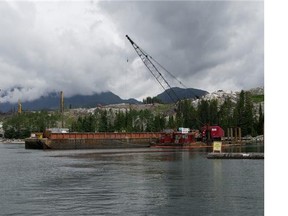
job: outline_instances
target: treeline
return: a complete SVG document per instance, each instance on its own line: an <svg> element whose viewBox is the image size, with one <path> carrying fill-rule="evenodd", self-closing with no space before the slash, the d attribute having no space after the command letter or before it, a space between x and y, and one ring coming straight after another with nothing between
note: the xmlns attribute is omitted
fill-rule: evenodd
<svg viewBox="0 0 288 216"><path fill-rule="evenodd" d="M146 104L162 103L164 102L160 101L162 100L156 97L151 98L153 97L148 97L145 99L143 99L143 103Z"/></svg>
<svg viewBox="0 0 288 216"><path fill-rule="evenodd" d="M225 99L224 103L219 105L217 100L206 101L201 99L197 107L193 107L190 100L184 100L178 103L174 110L168 114L160 113L156 114L150 110L142 110L138 111L133 109L124 111L115 110L96 109L94 113L87 114L68 121L67 116L64 120L64 125L69 128L71 132L116 132L146 132L161 131L168 128L175 129L182 127L197 129L201 129L206 124L221 126L226 133L228 127L241 127L243 136L250 135L254 136L264 134L264 117L261 105L255 110L251 94L248 92L241 91L237 102L233 103L229 98ZM43 132L45 128L61 126L61 116L59 113L37 112L35 113L23 113L20 115L15 115L4 122L3 127L6 138L24 138L29 136L31 132Z"/></svg>
<svg viewBox="0 0 288 216"><path fill-rule="evenodd" d="M42 111L40 112L27 112L19 114L16 114L11 117L10 117L4 121L3 125L3 129L5 133L5 138L12 139L21 139L29 137L32 132L43 132L47 128L53 127L57 127L61 118L60 114L55 112L56 113L49 113L46 111Z"/></svg>
<svg viewBox="0 0 288 216"><path fill-rule="evenodd" d="M142 110L138 111L134 110L127 110L124 112L120 111L116 111L116 112L111 109L108 110L96 109L94 113L78 118L77 121L73 122L71 126L71 131L84 132L96 132L94 131L103 132L112 132L116 131L121 132L142 132L147 131L145 132L159 131L163 130L166 126L166 121L164 115L154 115L151 111L147 110Z"/></svg>
<svg viewBox="0 0 288 216"><path fill-rule="evenodd" d="M89 114L88 116L80 117L76 121L72 123L71 131L88 132L92 132L96 131L103 132L123 131L130 132L144 132L161 131L164 129L169 128L176 129L180 127L184 127L196 129L201 129L205 124L214 125L220 125L226 132L229 127L241 127L243 137L244 136L249 135L256 136L264 133L264 117L261 106L260 104L257 111L253 105L252 96L249 92L241 91L236 104L232 102L230 98L225 99L223 104L219 105L217 100L205 101L207 100L201 100L197 107L193 107L190 100L182 100L175 109L174 115L156 114L148 110L142 110L140 111L132 110L124 112L120 111L106 110L97 109L94 114Z"/></svg>
<svg viewBox="0 0 288 216"><path fill-rule="evenodd" d="M242 131L242 136L250 135L255 136L264 134L264 116L261 103L256 110L253 104L252 96L250 92L241 91L238 99L236 103L233 103L230 98L226 98L223 104L219 105L217 100L213 100L209 101L203 100L200 101L197 108L194 108L188 100L181 102L178 106L178 111L176 115L176 118L180 125L191 128L201 128L201 126L208 124L213 125L217 125L221 126L226 133L228 128L233 127L240 127Z"/></svg>

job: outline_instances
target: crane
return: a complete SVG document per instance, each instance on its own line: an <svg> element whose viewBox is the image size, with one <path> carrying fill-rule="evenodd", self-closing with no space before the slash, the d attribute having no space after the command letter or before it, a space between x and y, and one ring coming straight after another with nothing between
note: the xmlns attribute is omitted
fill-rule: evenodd
<svg viewBox="0 0 288 216"><path fill-rule="evenodd" d="M176 104L180 99L177 95L176 93L168 82L164 77L156 66L155 64L157 64L163 69L167 72L182 85L186 88L183 83L178 80L174 75L169 72L154 59L149 55L142 49L127 35L126 36L127 38L132 45L136 52L147 68L157 81L160 85L165 91L168 95L171 100Z"/></svg>
<svg viewBox="0 0 288 216"><path fill-rule="evenodd" d="M127 38L132 45L136 52L143 62L148 69L168 95L171 100L177 105L177 102L181 100L180 99L177 95L176 93L158 69L155 64L159 66L180 83L183 87L187 89L187 87L172 74L168 71L158 62L154 59L141 48L127 35L126 36ZM209 123L203 124L199 119L195 118L196 121L201 122L199 123L206 126L202 127L205 128L205 132L203 133L207 138L207 143L210 142L212 134L212 127L217 127L217 130L219 126L212 126L211 127ZM222 135L222 133L223 129L219 127L222 131L221 132L221 136L224 136L224 131ZM196 94L196 98L200 98L197 96ZM181 107L178 108L181 109Z"/></svg>

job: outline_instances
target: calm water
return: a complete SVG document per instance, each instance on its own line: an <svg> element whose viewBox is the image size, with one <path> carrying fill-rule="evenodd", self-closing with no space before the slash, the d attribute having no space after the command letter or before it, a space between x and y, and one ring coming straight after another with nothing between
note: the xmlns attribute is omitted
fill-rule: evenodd
<svg viewBox="0 0 288 216"><path fill-rule="evenodd" d="M251 216L264 215L264 160L207 160L205 152L173 150L146 149L126 150L97 150L57 151L25 150L23 144L0 144L0 215L148 215L212 215L227 216L244 215ZM263 146L241 149L243 151L263 151Z"/></svg>

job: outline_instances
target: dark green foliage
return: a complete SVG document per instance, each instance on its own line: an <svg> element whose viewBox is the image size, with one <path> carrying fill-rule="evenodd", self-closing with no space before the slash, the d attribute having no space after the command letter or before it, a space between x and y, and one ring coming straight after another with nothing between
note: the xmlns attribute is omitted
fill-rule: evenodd
<svg viewBox="0 0 288 216"><path fill-rule="evenodd" d="M210 114L209 101L203 100L201 100L198 106L197 112L198 116L198 120L200 123L200 124L204 125L210 122Z"/></svg>
<svg viewBox="0 0 288 216"><path fill-rule="evenodd" d="M176 124L173 116L169 116L169 118L168 122L167 127L171 129L176 129Z"/></svg>
<svg viewBox="0 0 288 216"><path fill-rule="evenodd" d="M105 109L104 111L100 113L100 119L98 131L101 132L107 132L108 130L108 121L107 112ZM88 131L84 129L84 131L88 132Z"/></svg>
<svg viewBox="0 0 288 216"><path fill-rule="evenodd" d="M190 100L183 100L178 103L178 106L176 116L176 121L174 124L174 128L184 127L189 128L198 128L199 124L199 117L197 111L192 105Z"/></svg>
<svg viewBox="0 0 288 216"><path fill-rule="evenodd" d="M253 104L251 94L248 92L241 91L237 102L235 107L234 112L233 118L234 124L233 126L240 127L242 131L242 136L250 135L254 136L257 135L256 120L254 117L255 115L253 109Z"/></svg>
<svg viewBox="0 0 288 216"><path fill-rule="evenodd" d="M227 131L228 128L234 126L233 112L234 106L234 105L230 98L226 98L223 104L220 106L219 111L219 125L224 129L222 130Z"/></svg>
<svg viewBox="0 0 288 216"><path fill-rule="evenodd" d="M242 135L250 135L254 136L256 135L256 131L254 127L255 122L254 116L255 116L253 112L253 105L251 97L251 93L249 92L245 92L245 96L244 113L244 125L242 131L243 129L245 130L241 132L244 134Z"/></svg>
<svg viewBox="0 0 288 216"><path fill-rule="evenodd" d="M37 112L35 113L29 112L15 115L9 118L4 122L3 127L3 128L5 132L5 136L6 138L10 138L21 139L29 137L32 132L44 132L45 129L51 127L56 127L57 123L60 119L60 115L56 113L57 114L52 114L45 111L40 111L42 112Z"/></svg>
<svg viewBox="0 0 288 216"><path fill-rule="evenodd" d="M156 131L161 131L166 128L166 122L165 118L161 115L153 115L151 111L147 110L141 110L139 111L133 110L122 112L121 111L113 113L112 111L100 110L99 108L94 114L84 118L80 117L74 122L73 122L71 127L71 131L86 132L96 131L103 132L110 132L114 131L123 132L141 132L145 131L149 132Z"/></svg>
<svg viewBox="0 0 288 216"><path fill-rule="evenodd" d="M259 116L257 121L256 122L256 126L257 134L264 134L264 115L263 113L261 104L260 103L258 114L259 112Z"/></svg>
<svg viewBox="0 0 288 216"><path fill-rule="evenodd" d="M251 98L252 102L257 103L264 102L264 95L251 95Z"/></svg>
<svg viewBox="0 0 288 216"><path fill-rule="evenodd" d="M211 125L219 125L219 116L218 105L218 101L215 99L214 99L210 101L209 106L209 119L210 117L209 121Z"/></svg>
<svg viewBox="0 0 288 216"><path fill-rule="evenodd" d="M146 104L162 103L164 102L160 101L162 100L156 97L150 98L152 97L148 97L145 99L143 99L143 103Z"/></svg>

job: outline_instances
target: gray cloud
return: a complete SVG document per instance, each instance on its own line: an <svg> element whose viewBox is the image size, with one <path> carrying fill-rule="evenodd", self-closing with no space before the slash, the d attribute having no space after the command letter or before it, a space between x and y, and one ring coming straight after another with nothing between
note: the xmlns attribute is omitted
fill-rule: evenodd
<svg viewBox="0 0 288 216"><path fill-rule="evenodd" d="M231 1L204 1L164 2L160 1L152 2L124 1L46 2L11 2L0 1L0 8L1 17L0 26L3 30L0 34L0 89L10 89L16 86L21 87L2 98L2 101L32 100L50 92L63 90L65 95L86 94L110 90L124 98L134 97L139 99L159 94L162 90L138 57L125 36L127 34L141 47L181 80L186 86L211 91L220 89L233 90L246 89L264 85L264 14L263 2ZM178 84L165 75L173 85Z"/></svg>
<svg viewBox="0 0 288 216"><path fill-rule="evenodd" d="M127 32L131 32L134 38L145 47L149 50L151 55L156 58L181 79L186 81L188 86L202 88L211 90L219 88L227 87L235 89L252 87L255 85L263 85L263 47L264 43L263 2L231 2L227 1L221 2L187 2L145 2L130 4L103 3L105 8L112 11L112 15L118 23L117 24ZM243 83L242 78L244 74L255 74L254 79ZM208 84L203 81L208 79L212 79ZM231 86L228 82L225 86L226 80L232 81ZM216 83L212 80L219 81Z"/></svg>

